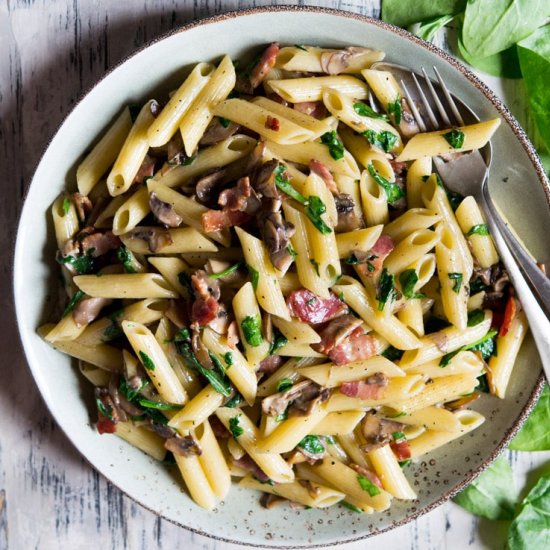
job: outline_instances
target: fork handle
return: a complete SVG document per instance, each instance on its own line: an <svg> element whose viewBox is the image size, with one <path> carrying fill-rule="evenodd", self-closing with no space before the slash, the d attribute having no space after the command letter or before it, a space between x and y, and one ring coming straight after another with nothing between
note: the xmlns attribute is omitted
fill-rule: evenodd
<svg viewBox="0 0 550 550"><path fill-rule="evenodd" d="M517 240L505 225L488 194L487 186L484 186L483 192L479 195L478 200L486 214L486 220L502 261L508 273L517 295L522 305L529 324L530 329L536 344L547 380L550 380L550 320L532 291L527 278L518 264L522 264L525 270L529 269L530 274L537 287L546 292L546 298L550 297L550 282L523 249ZM505 234L511 238L509 247L505 238ZM519 251L517 262L512 251ZM544 304L550 308L550 299Z"/></svg>

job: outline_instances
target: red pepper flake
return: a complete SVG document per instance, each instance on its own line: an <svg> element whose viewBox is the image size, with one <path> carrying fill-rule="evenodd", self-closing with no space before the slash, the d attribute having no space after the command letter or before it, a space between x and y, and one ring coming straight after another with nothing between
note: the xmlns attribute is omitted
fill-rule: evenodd
<svg viewBox="0 0 550 550"><path fill-rule="evenodd" d="M268 129L275 131L279 131L280 129L280 123L279 119L268 115L265 123L265 127Z"/></svg>
<svg viewBox="0 0 550 550"><path fill-rule="evenodd" d="M505 336L508 332L510 328L512 322L518 313L517 302L513 296L509 296L504 313L504 318L499 332L499 336Z"/></svg>

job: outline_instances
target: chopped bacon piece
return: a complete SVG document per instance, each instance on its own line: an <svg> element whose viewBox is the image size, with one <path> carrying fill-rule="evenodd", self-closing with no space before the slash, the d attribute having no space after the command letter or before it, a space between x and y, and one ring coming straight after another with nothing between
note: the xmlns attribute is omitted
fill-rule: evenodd
<svg viewBox="0 0 550 550"><path fill-rule="evenodd" d="M499 336L505 336L508 332L510 328L512 322L516 316L518 312L517 301L513 296L509 296L507 303L505 308L503 321L499 331Z"/></svg>
<svg viewBox="0 0 550 550"><path fill-rule="evenodd" d="M384 391L388 384L388 380L386 376L381 373L377 373L370 376L364 381L358 381L344 382L340 387L341 393L349 397L356 397L363 400L376 399L380 399L383 395Z"/></svg>
<svg viewBox="0 0 550 550"><path fill-rule="evenodd" d="M251 88L256 88L265 78L271 69L274 67L279 50L279 44L276 42L270 44L263 53L258 63L254 67L251 72L250 79Z"/></svg>
<svg viewBox="0 0 550 550"><path fill-rule="evenodd" d="M238 211L216 210L208 210L202 214L201 220L204 231L207 232L219 231L231 227L244 225L250 222L254 218L245 212Z"/></svg>
<svg viewBox="0 0 550 550"><path fill-rule="evenodd" d="M99 434L109 433L111 434L116 432L116 423L111 420L100 413L98 413L98 420L96 426L97 430Z"/></svg>
<svg viewBox="0 0 550 550"><path fill-rule="evenodd" d="M378 276L382 270L385 258L391 253L394 248L395 244L390 235L381 235L369 251L361 255L361 260L364 254L365 257L365 261L361 263L357 264L357 269L364 275L368 277L374 278Z"/></svg>
<svg viewBox="0 0 550 550"><path fill-rule="evenodd" d="M111 231L100 232L99 230L84 237L80 242L83 254L90 252L93 257L98 257L113 249L118 248L121 244L119 237L114 235ZM76 237L78 240L79 233Z"/></svg>
<svg viewBox="0 0 550 550"><path fill-rule="evenodd" d="M365 334L363 329L360 327L355 330L344 340L332 349L328 354L329 358L337 365L346 364L350 362L370 358L378 353L377 339L371 335Z"/></svg>
<svg viewBox="0 0 550 550"><path fill-rule="evenodd" d="M279 131L280 129L280 121L278 118L268 115L266 119L265 125L266 129L269 129L275 131Z"/></svg>
<svg viewBox="0 0 550 550"><path fill-rule="evenodd" d="M192 307L191 316L192 320L202 326L207 325L214 320L217 316L219 308L219 303L213 297L209 297L205 300L199 297L194 302Z"/></svg>
<svg viewBox="0 0 550 550"><path fill-rule="evenodd" d="M406 439L398 439L400 440L390 442L390 446L396 457L399 461L406 460L411 458L411 451L409 443Z"/></svg>
<svg viewBox="0 0 550 550"><path fill-rule="evenodd" d="M311 159L309 166L310 170L317 175L323 180L330 192L334 195L338 194L339 192L338 188L332 175L328 168L320 161L316 159Z"/></svg>
<svg viewBox="0 0 550 550"><path fill-rule="evenodd" d="M81 223L84 223L86 219L92 210L94 206L88 196L83 195L75 191L71 196L72 201L76 208L78 217Z"/></svg>
<svg viewBox="0 0 550 550"><path fill-rule="evenodd" d="M291 291L286 301L291 313L302 321L310 323L322 323L330 320L348 311L347 305L343 302L335 295L331 293L328 299L321 298L309 290L305 289Z"/></svg>

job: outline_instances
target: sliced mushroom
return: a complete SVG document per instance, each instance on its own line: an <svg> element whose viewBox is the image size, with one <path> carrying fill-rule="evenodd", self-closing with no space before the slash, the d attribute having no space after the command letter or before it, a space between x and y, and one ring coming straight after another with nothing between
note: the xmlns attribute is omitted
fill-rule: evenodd
<svg viewBox="0 0 550 550"><path fill-rule="evenodd" d="M154 253L158 251L162 248L172 244L173 240L168 230L163 228L142 226L134 229L130 231L126 234L129 239L139 239L147 242L150 252Z"/></svg>
<svg viewBox="0 0 550 550"><path fill-rule="evenodd" d="M392 434L402 430L404 425L396 421L380 418L372 413L368 413L361 422L361 431L367 443L361 447L366 452L376 449L392 441Z"/></svg>
<svg viewBox="0 0 550 550"><path fill-rule="evenodd" d="M112 299L97 297L92 297L79 300L75 305L72 312L73 319L78 328L87 325L97 318L97 317L103 308L112 303Z"/></svg>
<svg viewBox="0 0 550 550"><path fill-rule="evenodd" d="M198 202L204 205L210 206L214 206L226 172L225 168L219 168L211 172L200 177L196 182L195 187L195 191Z"/></svg>
<svg viewBox="0 0 550 550"><path fill-rule="evenodd" d="M351 195L343 193L338 193L334 198L337 212L338 220L336 228L336 232L350 232L363 227L363 220L358 217L355 208L355 204Z"/></svg>
<svg viewBox="0 0 550 550"><path fill-rule="evenodd" d="M171 204L160 200L155 192L151 192L149 196L149 204L152 212L159 222L168 227L174 228L180 226L183 220L181 216L177 213Z"/></svg>
<svg viewBox="0 0 550 550"><path fill-rule="evenodd" d="M202 455L202 449L196 440L191 436L182 437L177 435L170 438L165 441L165 448L177 455L185 457L198 456Z"/></svg>
<svg viewBox="0 0 550 550"><path fill-rule="evenodd" d="M239 130L240 126L233 122L227 120L227 124L222 124L221 120L217 117L214 117L202 137L199 143L200 146L206 146L213 145L222 141L233 135Z"/></svg>

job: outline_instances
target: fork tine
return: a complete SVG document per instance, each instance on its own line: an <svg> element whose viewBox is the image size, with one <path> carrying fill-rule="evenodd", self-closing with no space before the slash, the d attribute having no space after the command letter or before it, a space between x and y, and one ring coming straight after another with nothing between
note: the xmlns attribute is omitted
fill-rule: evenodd
<svg viewBox="0 0 550 550"><path fill-rule="evenodd" d="M426 132L427 130L426 126L423 119L418 110L402 78L400 81L401 87L410 109L418 125L421 132Z"/></svg>
<svg viewBox="0 0 550 550"><path fill-rule="evenodd" d="M417 79L416 75L413 71L411 75L416 86L418 93L432 125L435 130L438 130L439 125L424 92Z"/></svg>
<svg viewBox="0 0 550 550"><path fill-rule="evenodd" d="M438 80L440 86L444 94L458 123L462 126L464 125L464 120L461 115L450 93L443 80L436 67L434 66L433 68Z"/></svg>
<svg viewBox="0 0 550 550"><path fill-rule="evenodd" d="M434 88L432 83L427 74L425 69L422 66L422 72L426 83L430 91L433 100L443 121L444 125L451 126L451 122Z"/></svg>

